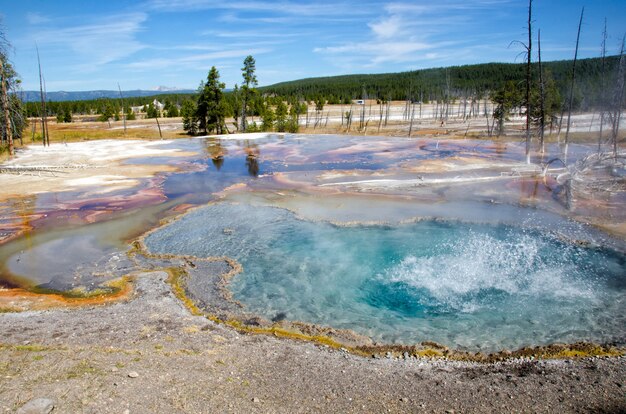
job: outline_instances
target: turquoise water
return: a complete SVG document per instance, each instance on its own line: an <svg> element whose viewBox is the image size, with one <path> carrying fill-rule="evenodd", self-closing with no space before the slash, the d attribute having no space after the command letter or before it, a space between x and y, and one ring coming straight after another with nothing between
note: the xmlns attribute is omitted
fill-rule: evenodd
<svg viewBox="0 0 626 414"><path fill-rule="evenodd" d="M288 319L353 330L383 342L409 344L428 340L463 349L489 351L560 342L591 341L623 343L626 336L626 257L614 251L579 247L534 230L501 225L467 224L450 221L426 221L395 226L362 226L340 227L330 224L305 221L282 209L221 203L201 208L148 236L145 243L152 252L195 255L200 257L225 255L237 259L245 270L232 280L233 295L250 310L271 320Z"/></svg>

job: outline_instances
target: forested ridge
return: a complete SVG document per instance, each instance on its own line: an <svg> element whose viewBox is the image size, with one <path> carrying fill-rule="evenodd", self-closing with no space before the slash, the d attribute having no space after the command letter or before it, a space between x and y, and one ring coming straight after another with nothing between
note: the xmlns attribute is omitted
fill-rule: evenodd
<svg viewBox="0 0 626 414"><path fill-rule="evenodd" d="M260 92L289 97L295 97L311 101L321 96L330 103L348 102L353 99L365 99L429 101L474 96L488 96L491 92L500 88L508 81L518 82L521 90L525 77L525 64L488 63L470 65L436 68L397 73L375 74L362 74L312 78L280 83L259 88ZM585 110L598 106L603 98L602 93L602 58L590 58L578 60L576 69L575 108ZM572 70L572 60L543 62L544 71L550 73L561 95L567 96ZM609 56L605 60L607 81L612 81L615 77L619 62L619 56ZM536 64L533 64L534 74L538 72Z"/></svg>

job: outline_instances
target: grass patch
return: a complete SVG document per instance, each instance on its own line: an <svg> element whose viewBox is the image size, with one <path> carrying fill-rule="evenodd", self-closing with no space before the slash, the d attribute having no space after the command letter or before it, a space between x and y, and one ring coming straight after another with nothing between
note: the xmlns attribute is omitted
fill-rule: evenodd
<svg viewBox="0 0 626 414"><path fill-rule="evenodd" d="M92 375L101 374L102 370L94 366L87 360L81 360L80 362L68 370L66 374L66 379L72 379L81 377L87 375Z"/></svg>
<svg viewBox="0 0 626 414"><path fill-rule="evenodd" d="M49 348L38 344L28 344L26 345L16 345L12 347L13 349L17 351L28 352L42 352L48 350L49 350Z"/></svg>

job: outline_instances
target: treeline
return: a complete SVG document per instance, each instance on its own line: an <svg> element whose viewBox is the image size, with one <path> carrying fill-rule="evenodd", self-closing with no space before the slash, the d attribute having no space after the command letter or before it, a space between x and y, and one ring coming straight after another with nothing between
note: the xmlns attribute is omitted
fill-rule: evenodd
<svg viewBox="0 0 626 414"><path fill-rule="evenodd" d="M330 104L349 104L353 99L406 100L427 102L462 99L469 96L478 99L490 97L491 93L511 83L522 89L525 73L524 64L491 63L430 69L399 73L350 75L302 79L258 88L260 95L280 96L286 101L324 102ZM112 98L60 102L50 101L46 104L48 115L54 116L65 113L86 115L105 113L107 106L112 107L115 113L122 113L122 100L125 108L132 106L147 106L155 99L169 107L175 106L180 109L186 101L195 101L198 94L162 94L144 97ZM573 109L578 110L598 109L604 99L602 85L602 58L591 58L578 61L576 71L577 80L574 91ZM543 63L544 68L551 76L560 95L568 96L572 60ZM609 56L605 62L605 73L616 73L619 65L619 56ZM24 106L28 117L40 116L41 106L36 102L25 102ZM233 91L224 91L224 99L233 107L237 106ZM260 114L263 103L256 97L259 102L252 102L253 113Z"/></svg>
<svg viewBox="0 0 626 414"><path fill-rule="evenodd" d="M166 106L175 105L180 108L185 101L191 99L196 94L161 94L157 95L142 97L102 98L91 100L63 101L47 101L46 108L49 115L56 115L66 113L85 115L96 114L102 114L111 108L116 113L122 113L122 105L126 111L128 107L145 106L149 106L155 99ZM36 117L41 115L41 104L38 102L23 102L24 109L28 117Z"/></svg>
<svg viewBox="0 0 626 414"><path fill-rule="evenodd" d="M405 100L428 102L432 101L453 100L471 96L478 98L486 97L509 82L516 84L522 89L525 78L525 64L489 63L481 64L428 69L398 73L350 75L302 79L259 88L261 93L314 101L321 98L330 103L349 103L354 99ZM597 109L603 103L602 74L602 58L590 58L577 61L576 84L574 91L574 109L579 110ZM550 73L560 94L565 97L569 92L569 82L572 71L572 60L563 61L543 62L543 68ZM619 65L619 56L610 56L605 59L605 73L616 73ZM533 72L537 72L536 62L533 66Z"/></svg>
<svg viewBox="0 0 626 414"><path fill-rule="evenodd" d="M289 109L297 104L321 107L326 104L349 104L356 99L375 99L382 103L394 100L426 103L431 102L477 101L482 99L497 100L504 89L518 95L524 89L525 69L524 64L489 63L483 64L427 69L400 73L351 75L305 79L256 88L258 92L250 96L247 105L249 115L262 116L269 106L277 106L281 101L286 102ZM198 97L203 93L204 83L196 93L164 94L143 97L103 98L92 100L47 102L46 111L48 116L56 116L59 122L72 122L72 115L97 115L99 120L120 119L125 113L128 119L134 119L130 107L142 107L146 117L163 117L182 116L182 108L198 102ZM600 110L606 102L606 85L603 90L603 72L605 79L614 77L619 69L619 55L605 58L604 71L601 58L582 59L577 62L572 110ZM547 77L553 102L553 113L561 108L562 98L569 95L572 61L543 62L543 70ZM226 117L237 118L240 114L240 90L223 91L222 110ZM41 117L41 105L37 102L27 102L23 104L26 117ZM156 100L166 106L161 110L156 110L151 104ZM535 62L533 72L539 71ZM513 101L512 106L520 106Z"/></svg>

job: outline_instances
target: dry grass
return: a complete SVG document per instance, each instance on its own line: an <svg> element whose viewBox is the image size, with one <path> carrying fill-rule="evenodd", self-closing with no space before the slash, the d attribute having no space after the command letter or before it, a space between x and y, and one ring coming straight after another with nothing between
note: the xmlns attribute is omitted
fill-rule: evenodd
<svg viewBox="0 0 626 414"><path fill-rule="evenodd" d="M51 143L58 142L71 142L101 139L160 139L157 123L155 119L145 119L126 121L126 132L123 128L123 121L100 122L92 121L86 117L75 116L75 122L69 123L58 123L53 120L49 121L48 125ZM187 136L180 125L182 122L181 118L167 118L158 120L161 126L163 138L178 138ZM24 143L33 143L32 136L32 130L28 128L25 132ZM31 124L37 120L30 119Z"/></svg>

